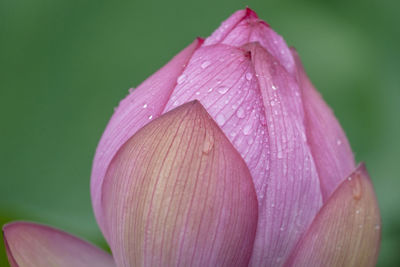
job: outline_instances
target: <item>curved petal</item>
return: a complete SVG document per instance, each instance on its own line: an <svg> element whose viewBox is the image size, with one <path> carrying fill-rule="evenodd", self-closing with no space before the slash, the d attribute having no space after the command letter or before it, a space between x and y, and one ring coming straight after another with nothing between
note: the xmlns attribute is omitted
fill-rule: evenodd
<svg viewBox="0 0 400 267"><path fill-rule="evenodd" d="M372 185L364 165L362 163L336 190L318 214L307 233L295 249L286 266L317 266L326 267L341 266L345 267L349 266L375 266L378 256L380 240L380 230L381 224L379 210Z"/></svg>
<svg viewBox="0 0 400 267"><path fill-rule="evenodd" d="M221 25L212 35L205 40L203 46L218 44L227 44L236 47L240 47L248 43L255 42L259 42L270 54L274 56L285 69L291 74L295 74L295 63L289 48L283 38L270 28L269 24L258 18L257 13L247 7L245 10L239 10L232 15L225 21Z"/></svg>
<svg viewBox="0 0 400 267"><path fill-rule="evenodd" d="M3 227L3 232L5 244L9 261L12 267L52 267L56 266L61 267L90 267L94 266L103 267L114 267L115 263L110 255L98 248L65 232L47 226L26 222L14 222Z"/></svg>
<svg viewBox="0 0 400 267"><path fill-rule="evenodd" d="M103 188L103 203L111 238L110 244L118 266L247 266L251 254L257 223L257 200L250 174L243 160L201 105L196 101L181 106L163 115L138 131L121 149L111 163L106 176Z"/></svg>
<svg viewBox="0 0 400 267"><path fill-rule="evenodd" d="M108 239L107 231L104 226L104 221L102 207L100 204L101 198L101 189L107 167L118 150L136 131L161 114L170 95L177 82L177 79L182 72L193 53L203 41L201 39L197 39L190 45L176 56L166 65L146 80L136 89L123 100L120 103L107 126L98 146L93 164L91 182L91 190L92 202L97 221L104 235Z"/></svg>
<svg viewBox="0 0 400 267"><path fill-rule="evenodd" d="M292 52L296 61L298 76L298 80L302 90L303 105L305 112L305 121L308 141L310 145L320 178L321 188L324 200L325 202L334 191L355 168L355 163L352 151L348 141L339 123L331 110L324 101L319 93L315 89L306 74L296 51L292 48Z"/></svg>
<svg viewBox="0 0 400 267"><path fill-rule="evenodd" d="M200 47L194 54L184 72L185 80L177 85L165 109L170 111L174 106L197 99L203 104L207 111L219 125L225 134L244 159L251 173L255 186L259 202L259 221L253 258L254 266L273 264L278 260L283 263L303 231L307 228L322 205L319 181L313 160L305 136L304 119L299 88L295 79L259 44L253 44L241 49L222 44Z"/></svg>
<svg viewBox="0 0 400 267"><path fill-rule="evenodd" d="M267 120L266 128L268 148L269 168L265 175L259 169L258 178L263 184L267 183L260 201L259 220L253 255L251 261L251 266L281 266L287 258L303 232L307 229L322 204L319 180L312 155L305 137L304 116L298 85L295 79L277 62L273 56L258 43L253 43L245 47L251 52L252 63L261 94Z"/></svg>

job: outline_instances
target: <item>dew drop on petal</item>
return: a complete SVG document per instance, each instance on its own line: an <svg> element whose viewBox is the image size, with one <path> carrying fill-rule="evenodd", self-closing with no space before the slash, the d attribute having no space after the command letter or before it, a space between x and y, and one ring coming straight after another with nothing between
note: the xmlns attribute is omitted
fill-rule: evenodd
<svg viewBox="0 0 400 267"><path fill-rule="evenodd" d="M201 64L201 68L204 69L208 67L211 63L210 61L206 61Z"/></svg>
<svg viewBox="0 0 400 267"><path fill-rule="evenodd" d="M214 137L208 132L206 132L205 141L204 139L203 147L202 149L203 153L208 154L212 149L214 145Z"/></svg>
<svg viewBox="0 0 400 267"><path fill-rule="evenodd" d="M229 89L229 87L225 86L221 86L218 88L218 92L221 94L225 94Z"/></svg>
<svg viewBox="0 0 400 267"><path fill-rule="evenodd" d="M150 120L154 117L151 115L147 118Z"/></svg>
<svg viewBox="0 0 400 267"><path fill-rule="evenodd" d="M184 74L180 75L177 79L177 83L179 84L182 84L186 79L186 75Z"/></svg>
<svg viewBox="0 0 400 267"><path fill-rule="evenodd" d="M218 114L216 118L216 121L220 126L224 124L226 119L225 119L224 115L220 114Z"/></svg>
<svg viewBox="0 0 400 267"><path fill-rule="evenodd" d="M236 112L237 117L240 118L244 118L245 116L245 110L241 107L240 106Z"/></svg>
<svg viewBox="0 0 400 267"><path fill-rule="evenodd" d="M277 90L277 87L274 85L272 85L272 89L275 90Z"/></svg>
<svg viewBox="0 0 400 267"><path fill-rule="evenodd" d="M245 74L246 79L250 81L251 80L253 76L252 73L249 72Z"/></svg>
<svg viewBox="0 0 400 267"><path fill-rule="evenodd" d="M148 105L145 103L143 106L144 109L147 108Z"/></svg>
<svg viewBox="0 0 400 267"><path fill-rule="evenodd" d="M252 127L251 125L246 125L243 129L243 134L245 135L249 135L251 131Z"/></svg>

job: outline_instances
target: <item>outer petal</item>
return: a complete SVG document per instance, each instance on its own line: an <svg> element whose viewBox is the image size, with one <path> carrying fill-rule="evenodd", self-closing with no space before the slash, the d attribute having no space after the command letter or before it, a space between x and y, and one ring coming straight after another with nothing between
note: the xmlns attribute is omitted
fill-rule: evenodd
<svg viewBox="0 0 400 267"><path fill-rule="evenodd" d="M307 132L307 136L319 174L322 192L325 201L327 200L337 187L355 168L355 163L352 151L348 141L340 125L336 119L332 111L327 105L311 83L306 74L296 51L292 48L292 52L296 61L299 83L302 89L302 96L305 113L305 121Z"/></svg>
<svg viewBox="0 0 400 267"><path fill-rule="evenodd" d="M88 243L69 234L47 226L25 222L14 222L3 227L3 234L9 260L12 267L72 267L91 267L95 266L100 267L113 267L115 264L111 256L100 249Z"/></svg>
<svg viewBox="0 0 400 267"><path fill-rule="evenodd" d="M118 266L247 266L251 254L257 223L257 200L250 174L243 160L211 118L198 102L191 102L163 115L137 132L121 149L111 163L107 173L103 189L103 203L108 222L107 226L111 237L110 244Z"/></svg>
<svg viewBox="0 0 400 267"><path fill-rule="evenodd" d="M295 79L260 45L254 44L243 49L221 44L204 46L197 50L183 73L185 80L177 85L167 105L166 110L191 100L198 99L218 124L245 161L251 172L255 185L259 203L259 221L253 258L252 262L253 266L276 265L283 264L302 232L307 229L312 220L322 205L319 181L314 163L305 136L304 119L299 88Z"/></svg>
<svg viewBox="0 0 400 267"><path fill-rule="evenodd" d="M362 163L338 188L332 195L317 216L307 233L298 245L287 264L287 266L294 266L298 267L305 266L322 266L326 267L335 266L375 266L378 254L380 241L380 230L381 224L379 210L372 185L364 165Z"/></svg>
<svg viewBox="0 0 400 267"><path fill-rule="evenodd" d="M294 74L296 70L294 60L290 51L283 38L270 28L268 24L259 18L255 12L249 8L244 9L246 10L240 10L236 12L229 18L209 37L204 41L204 46L218 44L225 44L237 47L239 47L251 42L258 42L272 55L276 58L279 62L289 73Z"/></svg>
<svg viewBox="0 0 400 267"><path fill-rule="evenodd" d="M202 39L197 39L190 45L176 56L165 66L145 81L122 101L110 120L98 146L93 164L91 183L91 191L93 206L97 221L107 240L109 238L107 232L104 226L104 221L102 208L100 204L101 198L101 189L107 168L113 157L121 146L139 129L155 118L159 116L163 110L173 89L177 83L177 79L182 72L191 56L198 46L202 43Z"/></svg>

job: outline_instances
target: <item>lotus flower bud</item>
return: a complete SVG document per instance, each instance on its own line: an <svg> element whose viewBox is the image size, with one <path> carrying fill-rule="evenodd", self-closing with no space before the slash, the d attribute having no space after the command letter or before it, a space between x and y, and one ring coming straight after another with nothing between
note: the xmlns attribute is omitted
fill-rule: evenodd
<svg viewBox="0 0 400 267"><path fill-rule="evenodd" d="M372 185L364 164L356 166L352 151L343 130L330 109L308 79L297 53L252 10L248 8L236 12L205 40L198 38L123 99L115 111L104 132L97 149L92 169L91 190L93 206L97 221L112 250L116 266L374 266L378 256L380 237L380 214Z"/></svg>

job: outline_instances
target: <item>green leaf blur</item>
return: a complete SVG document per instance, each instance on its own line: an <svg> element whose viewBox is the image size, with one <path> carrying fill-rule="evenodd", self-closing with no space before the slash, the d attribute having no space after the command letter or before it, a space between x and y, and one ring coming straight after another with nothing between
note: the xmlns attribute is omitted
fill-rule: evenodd
<svg viewBox="0 0 400 267"><path fill-rule="evenodd" d="M399 52L400 42L398 14L400 3L393 0L315 1L264 0L254 1L222 0L185 1L181 0L161 1L16 0L1 0L0 6L0 224L16 219L33 220L61 228L105 247L105 243L96 224L91 207L89 188L91 165L97 143L115 106L128 92L128 88L136 86L165 63L197 36L207 36L226 18L236 10L248 5L252 8L292 45L296 47L313 82L334 110L349 138L358 161L365 161L374 182L383 218L383 231L381 251L378 266L400 266L400 193L400 163L400 105ZM0 266L7 266L4 247L0 245Z"/></svg>

